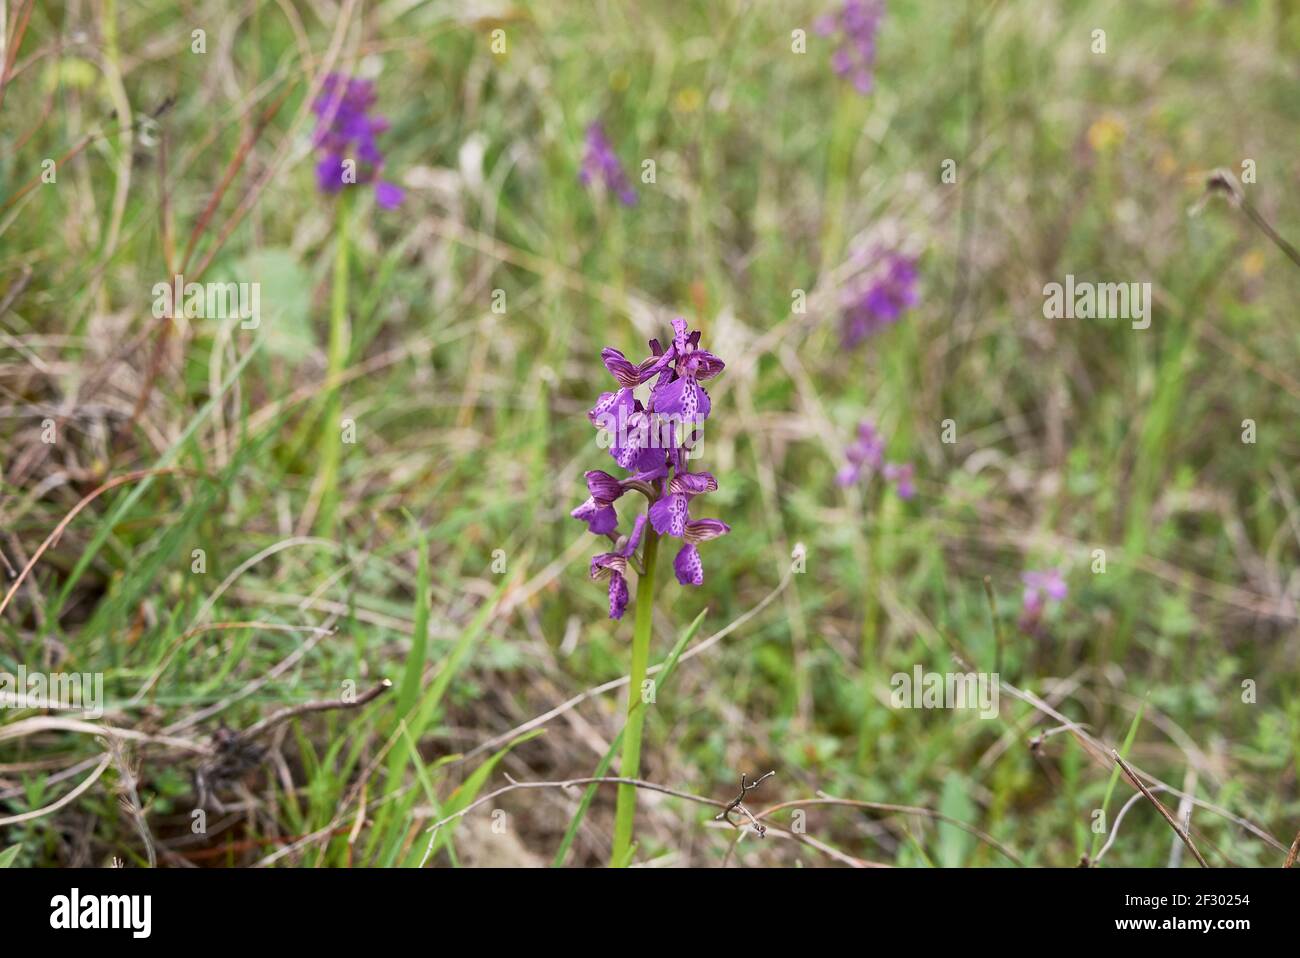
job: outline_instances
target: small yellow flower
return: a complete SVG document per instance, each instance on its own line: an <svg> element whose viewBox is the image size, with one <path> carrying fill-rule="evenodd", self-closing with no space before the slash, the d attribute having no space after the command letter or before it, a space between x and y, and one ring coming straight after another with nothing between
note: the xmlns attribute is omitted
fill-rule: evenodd
<svg viewBox="0 0 1300 958"><path fill-rule="evenodd" d="M1266 263L1266 257L1263 250L1257 247L1252 249L1243 256L1241 262L1241 267L1245 276L1254 279L1263 273Z"/></svg>
<svg viewBox="0 0 1300 958"><path fill-rule="evenodd" d="M1096 153L1106 152L1124 140L1126 129L1122 121L1113 115L1108 114L1095 121L1089 128L1087 135L1089 145Z"/></svg>
<svg viewBox="0 0 1300 958"><path fill-rule="evenodd" d="M691 113L699 109L702 102L702 95L698 88L690 86L679 91L675 99L675 107L680 112Z"/></svg>

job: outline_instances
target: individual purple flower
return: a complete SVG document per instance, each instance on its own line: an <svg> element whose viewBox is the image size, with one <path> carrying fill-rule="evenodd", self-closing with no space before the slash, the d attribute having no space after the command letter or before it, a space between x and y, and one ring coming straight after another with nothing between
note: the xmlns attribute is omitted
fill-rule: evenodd
<svg viewBox="0 0 1300 958"><path fill-rule="evenodd" d="M580 183L589 187L598 182L617 196L624 205L630 206L635 205L638 199L606 135L602 124L598 121L592 123L587 129L585 137L585 149L579 176Z"/></svg>
<svg viewBox="0 0 1300 958"><path fill-rule="evenodd" d="M885 10L884 0L845 0L841 7L820 17L815 26L816 31L823 36L839 35L838 45L832 56L832 65L836 74L849 79L860 94L871 92L876 54L876 35Z"/></svg>
<svg viewBox="0 0 1300 958"><path fill-rule="evenodd" d="M346 185L374 183L376 200L381 207L391 209L398 207L405 196L400 187L378 178L386 160L376 141L376 136L389 128L388 119L371 112L376 99L372 81L331 73L325 79L311 107L318 119L312 142L319 154L316 170L318 188L326 194L338 194Z"/></svg>
<svg viewBox="0 0 1300 958"><path fill-rule="evenodd" d="M1022 598L1022 609L1018 624L1020 629L1027 634L1037 634L1041 629L1042 621L1048 602L1062 603L1069 592L1060 570L1055 568L1047 571L1027 571L1021 574L1025 587Z"/></svg>
<svg viewBox="0 0 1300 958"><path fill-rule="evenodd" d="M644 523L648 521L656 534L678 538L683 542L673 561L675 575L682 585L701 585L704 575L698 544L730 532L728 524L713 518L690 518L692 500L719 489L713 474L689 469L686 452L688 434L694 437L711 411L711 400L701 384L722 372L724 361L699 346L700 332L689 332L684 318L673 320L673 337L666 349L658 340L650 340L651 357L635 364L616 349L604 348L601 358L619 388L603 394L587 415L591 422L612 437L608 448L617 465L631 474L622 480L601 471L586 472L589 499L571 513L596 533L615 537L618 523L612 503L630 489L643 493L650 504L647 512L638 516L633 534L615 553L605 553L592 560L592 577L610 575L610 616L620 618L627 601L625 566L640 540ZM653 381L646 403L635 398L634 389Z"/></svg>
<svg viewBox="0 0 1300 958"><path fill-rule="evenodd" d="M837 483L842 486L855 485L864 478L880 473L887 482L894 483L899 497L905 500L911 499L915 494L913 479L914 470L912 464L888 463L884 461L884 441L870 420L859 423L856 440L846 448L846 464L837 475Z"/></svg>
<svg viewBox="0 0 1300 958"><path fill-rule="evenodd" d="M916 260L893 251L880 256L876 267L868 272L863 280L852 286L845 297L842 315L841 339L845 348L854 348L866 338L898 321L904 311L916 305L918 300Z"/></svg>
<svg viewBox="0 0 1300 958"><path fill-rule="evenodd" d="M629 593L626 582L627 560L635 551L640 541L646 520L646 515L639 515L636 521L631 535L620 542L615 551L596 555L592 558L590 566L590 577L594 580L609 579L609 617L616 620L621 619L629 599Z"/></svg>
<svg viewBox="0 0 1300 958"><path fill-rule="evenodd" d="M617 529L617 515L612 505L626 490L621 482L607 473L598 470L585 473L590 495L586 502L571 512L572 517L587 522L590 532L599 535L613 535Z"/></svg>

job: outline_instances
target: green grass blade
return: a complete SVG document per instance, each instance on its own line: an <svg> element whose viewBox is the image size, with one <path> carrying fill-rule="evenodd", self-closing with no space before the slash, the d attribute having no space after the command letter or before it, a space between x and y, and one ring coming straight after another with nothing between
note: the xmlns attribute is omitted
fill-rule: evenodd
<svg viewBox="0 0 1300 958"><path fill-rule="evenodd" d="M427 536L417 527L416 532L418 551L416 598L413 620L412 642L398 694L398 716L405 716L415 703L427 655L428 631L430 612L430 573Z"/></svg>
<svg viewBox="0 0 1300 958"><path fill-rule="evenodd" d="M1129 753L1145 710L1145 699L1135 714L1120 750L1121 756L1127 760ZM1102 804L1104 822L1110 801L1120 775L1120 768L1117 762L1112 769ZM1105 835L1094 833L1091 857L1095 859Z"/></svg>

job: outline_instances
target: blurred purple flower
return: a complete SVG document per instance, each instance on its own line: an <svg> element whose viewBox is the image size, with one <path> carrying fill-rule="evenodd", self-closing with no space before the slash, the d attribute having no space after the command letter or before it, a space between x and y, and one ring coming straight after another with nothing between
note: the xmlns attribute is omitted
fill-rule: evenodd
<svg viewBox="0 0 1300 958"><path fill-rule="evenodd" d="M646 520L657 533L684 541L673 561L675 575L682 585L701 585L704 571L697 544L727 534L729 526L718 519L690 517L691 500L716 490L719 483L709 472L689 470L685 450L711 412L710 398L701 383L719 374L725 366L721 358L699 347L700 332L688 332L684 318L673 320L674 337L666 349L657 339L650 342L651 356L638 364L627 359L618 349L605 348L601 359L619 387L616 391L603 393L588 415L590 421L612 437L609 452L619 466L631 474L622 481L600 470L585 473L590 498L571 513L595 533L616 537L618 519L612 504L630 489L646 495L650 509L637 517L633 533L615 552L598 555L592 561L591 578L610 578L610 618L620 619L627 604L626 567L641 538ZM634 397L634 389L654 380L646 404Z"/></svg>
<svg viewBox="0 0 1300 958"><path fill-rule="evenodd" d="M617 195L621 202L629 206L636 205L637 195L630 183L605 133L601 123L597 120L586 129L585 148L579 179L583 185L590 187L597 182L603 183L604 187Z"/></svg>
<svg viewBox="0 0 1300 958"><path fill-rule="evenodd" d="M1049 601L1059 603L1067 597L1068 590L1060 570L1054 568L1045 572L1037 571L1027 571L1021 574L1025 587L1022 599L1022 610L1018 624L1020 629L1027 634L1037 634L1040 630L1043 616Z"/></svg>
<svg viewBox="0 0 1300 958"><path fill-rule="evenodd" d="M900 498L908 500L914 497L915 491L912 481L914 469L912 463L899 464L887 463L883 470L883 476L887 481L896 483L896 491Z"/></svg>
<svg viewBox="0 0 1300 958"><path fill-rule="evenodd" d="M854 485L860 481L864 474L869 475L881 467L884 445L871 421L862 421L858 427L856 440L846 448L847 463L837 476L837 482L842 486Z"/></svg>
<svg viewBox="0 0 1300 958"><path fill-rule="evenodd" d="M836 74L849 79L858 93L867 94L872 89L874 66L876 55L876 36L885 8L884 0L846 0L840 8L820 17L815 25L816 32L824 36L839 34L839 44L832 56L832 65Z"/></svg>
<svg viewBox="0 0 1300 958"><path fill-rule="evenodd" d="M346 185L375 183L376 202L385 209L394 209L403 202L404 192L399 186L377 179L384 164L384 157L376 142L376 136L389 128L387 118L371 112L376 99L372 81L331 73L325 79L311 107L318 119L312 142L319 154L316 170L318 189L327 194L339 193Z"/></svg>
<svg viewBox="0 0 1300 958"><path fill-rule="evenodd" d="M884 463L884 441L870 421L863 421L858 425L857 438L846 449L847 464L837 473L837 483L842 486L855 485L864 478L880 473L886 481L895 483L898 496L906 501L916 495L912 479L914 471L912 464Z"/></svg>
<svg viewBox="0 0 1300 958"><path fill-rule="evenodd" d="M842 317L841 339L845 348L854 348L869 336L898 321L904 311L916 305L918 298L916 260L899 253L890 252L882 255L877 268L869 272L865 281L851 288L845 302Z"/></svg>

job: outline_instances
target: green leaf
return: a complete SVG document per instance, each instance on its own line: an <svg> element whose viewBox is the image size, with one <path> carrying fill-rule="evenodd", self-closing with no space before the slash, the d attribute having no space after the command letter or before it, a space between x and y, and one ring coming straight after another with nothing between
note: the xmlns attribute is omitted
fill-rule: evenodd
<svg viewBox="0 0 1300 958"><path fill-rule="evenodd" d="M958 868L964 865L973 845L974 839L970 833L942 820L937 828L939 845L938 856L940 866L946 868ZM940 802L939 811L950 818L962 822L974 821L976 809L969 796L967 785L963 777L958 772L950 772L945 778Z"/></svg>
<svg viewBox="0 0 1300 958"><path fill-rule="evenodd" d="M0 868L7 868L11 867L21 849L21 844L15 844L0 852Z"/></svg>
<svg viewBox="0 0 1300 958"><path fill-rule="evenodd" d="M232 267L230 281L258 283L259 323L265 330L267 352L282 359L299 360L311 354L315 341L309 312L312 299L311 276L290 250L283 248L267 248L254 251L237 261Z"/></svg>
<svg viewBox="0 0 1300 958"><path fill-rule="evenodd" d="M519 571L527 568L529 556L525 554L517 565L515 574L505 579L490 599L482 604L478 612L461 634L451 652L447 657L420 705L414 721L410 723L411 734L418 740L432 720L443 696L457 672L486 630L504 594L519 575Z"/></svg>
<svg viewBox="0 0 1300 958"><path fill-rule="evenodd" d="M1134 716L1120 751L1121 756L1127 760L1128 756L1146 707L1145 698ZM1102 803L1103 821L1105 822L1110 801L1120 775L1120 767L1118 763L1114 763ZM1106 833L1098 834L1094 833L1091 857L1095 859Z"/></svg>
<svg viewBox="0 0 1300 958"><path fill-rule="evenodd" d="M545 729L535 729L512 740L495 753L481 765L459 786L453 791L449 799L441 808L441 817L446 818L463 810L475 800L498 762L514 747L532 739L543 733ZM444 845L450 850L449 842L453 829L460 819L454 819L441 827L433 842L433 855ZM424 855L424 848L418 848L412 851L417 856L416 861Z"/></svg>
<svg viewBox="0 0 1300 958"><path fill-rule="evenodd" d="M405 670L399 690L397 715L404 717L415 703L427 654L428 630L430 611L430 575L428 542L425 533L417 526L415 530L418 553L416 599L413 620L412 643L405 666Z"/></svg>
<svg viewBox="0 0 1300 958"><path fill-rule="evenodd" d="M108 516L99 523L94 534L82 551L72 570L65 578L61 590L46 611L50 620L57 620L81 576L96 558L100 550L111 536L117 524L123 521L152 485L156 476L148 475L134 483L128 492L116 502ZM153 469L166 469L179 459L182 450L186 448L217 406L225 400L225 396L264 343L264 337L259 335L235 364L225 380L189 422L181 434L155 462Z"/></svg>

